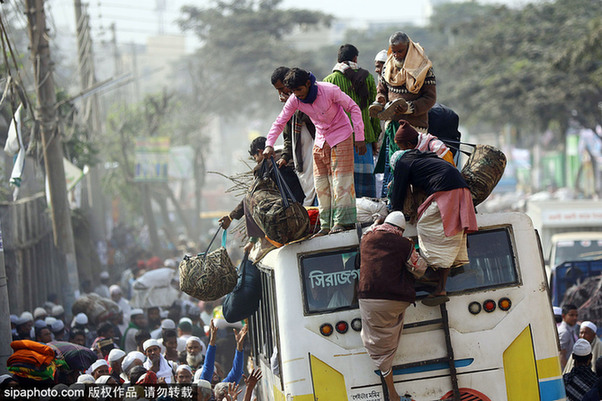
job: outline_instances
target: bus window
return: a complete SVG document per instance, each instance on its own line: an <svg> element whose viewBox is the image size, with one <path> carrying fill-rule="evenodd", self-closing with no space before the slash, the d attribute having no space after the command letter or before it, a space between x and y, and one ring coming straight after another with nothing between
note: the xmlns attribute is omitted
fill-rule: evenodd
<svg viewBox="0 0 602 401"><path fill-rule="evenodd" d="M458 274L454 275L453 268L447 281L446 290L451 293L456 292L505 286L518 284L518 277L512 245L509 232L504 228L476 232L468 235L468 246L469 264L463 266Z"/></svg>
<svg viewBox="0 0 602 401"><path fill-rule="evenodd" d="M269 271L268 272L260 271L262 287L262 296L258 310L250 319L250 325L251 341L253 348L255 354L263 358L265 363L273 368L280 366L279 359L273 358L279 358L279 354L277 350L279 348L276 299L273 272Z"/></svg>
<svg viewBox="0 0 602 401"><path fill-rule="evenodd" d="M356 289L359 276L359 261L357 261L357 248L335 251L301 256L300 261L304 300L304 309L306 314L319 313L329 311L359 308Z"/></svg>

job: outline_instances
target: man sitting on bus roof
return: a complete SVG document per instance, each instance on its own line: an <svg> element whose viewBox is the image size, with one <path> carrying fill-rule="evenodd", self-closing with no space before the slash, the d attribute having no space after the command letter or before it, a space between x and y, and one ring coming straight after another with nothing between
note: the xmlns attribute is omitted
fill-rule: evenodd
<svg viewBox="0 0 602 401"><path fill-rule="evenodd" d="M362 322L361 338L368 353L380 371L386 385L390 400L399 401L400 397L395 389L392 371L393 360L399 344L406 307L415 301L414 277L406 268L406 261L418 262L420 258L417 254L411 241L403 236L406 222L402 212L396 210L387 216L384 223L368 230L361 239L360 248L361 263L358 293L359 305Z"/></svg>
<svg viewBox="0 0 602 401"><path fill-rule="evenodd" d="M581 401L583 397L597 382L597 378L590 366L591 356L592 358L590 343L584 339L578 339L573 346L572 354L574 361L574 368L568 373L563 375L567 398L567 401Z"/></svg>

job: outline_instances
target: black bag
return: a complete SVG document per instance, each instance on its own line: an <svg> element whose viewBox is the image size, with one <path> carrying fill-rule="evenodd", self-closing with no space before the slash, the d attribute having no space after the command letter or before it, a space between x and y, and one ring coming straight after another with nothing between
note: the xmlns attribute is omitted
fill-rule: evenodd
<svg viewBox="0 0 602 401"><path fill-rule="evenodd" d="M238 282L232 292L227 294L223 302L223 313L225 320L229 323L234 323L245 319L254 314L258 309L262 293L260 272L256 266L248 259L248 253L246 253L242 261L239 269Z"/></svg>
<svg viewBox="0 0 602 401"><path fill-rule="evenodd" d="M456 146L449 146L460 141L461 135L458 129L459 125L459 117L453 110L446 106L438 103L437 103L428 111L428 132L436 137L447 145L454 156L455 156L458 150Z"/></svg>

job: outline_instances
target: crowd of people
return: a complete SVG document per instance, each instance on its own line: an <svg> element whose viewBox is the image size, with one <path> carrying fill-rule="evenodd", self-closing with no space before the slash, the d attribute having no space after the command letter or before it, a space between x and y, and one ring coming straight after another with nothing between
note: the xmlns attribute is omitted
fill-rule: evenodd
<svg viewBox="0 0 602 401"><path fill-rule="evenodd" d="M450 270L468 263L466 234L477 230L475 210L468 185L456 167L452 150L429 127L429 111L436 106L436 79L432 64L420 45L400 31L390 36L387 49L375 55L376 81L370 72L357 64L359 50L351 44L341 45L332 72L320 82L312 73L301 68L277 67L270 80L284 106L265 137L258 137L250 144L249 155L257 162L256 177L265 160L275 155L275 142L282 133L285 143L276 163L260 173L275 180L276 167L299 203L319 209L319 229L312 233L312 238L338 233L355 227L357 220L356 197L388 198L389 215L369 229L360 243L361 269L358 291L363 344L382 375L390 400L400 401L394 385L391 366L399 344L406 307L416 299L411 270L432 270L434 279L432 293L421 302L432 307L448 301L445 286ZM11 316L14 353L9 360L9 375L0 376L1 391L43 383L56 386L106 385L135 390L110 399L156 398L135 386L190 386L197 400L235 401L242 393L244 401L250 401L262 373L251 366L244 377L244 346L248 325L234 328L229 373L216 359L220 331L213 317L215 305L187 300L164 307L131 308L129 302L136 273L125 271L119 283L111 283L109 273L101 273L96 289L82 289L82 295L91 292L116 304L118 312L103 315L102 319L79 312L69 322L65 320L66 311L52 299L33 311ZM597 327L591 322L582 322L576 333L577 307L564 305L558 329L561 347L561 361L569 400L594 400L602 393L602 346L595 334ZM243 201L229 214L219 219L220 226L226 230L234 219L245 218L249 241L243 249L247 254L264 234L250 215L248 204ZM416 224L419 250L403 235L407 219ZM176 260L165 260L162 267L176 269ZM182 390L159 399L184 397ZM414 201L414 215L403 215ZM457 122L444 128L457 132ZM77 354L77 359L69 364L67 356Z"/></svg>
<svg viewBox="0 0 602 401"><path fill-rule="evenodd" d="M554 314L556 319L559 339L561 368L563 369L563 377L568 401L597 401L602 399L602 343L597 335L598 326L590 321L583 321L579 323L579 314L577 306L572 304L566 304L561 307L554 307Z"/></svg>
<svg viewBox="0 0 602 401"><path fill-rule="evenodd" d="M320 81L310 72L300 68L279 67L272 73L271 82L284 105L266 136L254 139L249 152L258 164L275 155L274 146L279 135L284 135L284 147L277 163L287 184L301 193L295 197L305 205L318 205L319 229L314 230L312 238L329 235L354 228L357 221L356 197L389 198L390 218L363 238L359 296L362 315L362 338L368 352L381 371L387 386L390 400L400 400L393 384L390 366L399 342L405 308L416 299L412 284L407 284L398 267L411 257L417 265L427 265L434 271L436 284L432 292L422 303L432 307L448 301L445 288L449 271L468 262L466 241L467 233L477 230L476 217L471 194L464 179L455 166L452 151L436 136L440 133L429 131L429 111L436 105L436 79L432 64L422 48L402 32L395 32L389 39L388 50L383 50L375 56L376 81L369 71L357 65L359 50L349 43L340 46L332 73ZM244 248L248 253L263 234L251 217L248 205L242 201L237 208L219 220L222 228L228 228L232 220L244 216L250 241ZM406 219L417 225L420 256L403 236ZM435 124L459 138L456 120ZM416 203L416 210L405 217L406 203ZM370 239L387 237L386 246L380 240L373 244ZM447 115L458 116L446 107ZM285 169L292 167L296 175Z"/></svg>
<svg viewBox="0 0 602 401"><path fill-rule="evenodd" d="M80 293L80 301L89 296L94 300L101 299L117 307L108 313L93 313L102 303L90 305L91 313L79 312L67 321L64 307L56 303L56 296L51 295L45 304L34 309L33 313L28 311L11 315L13 341L11 345L14 351L7 363L9 374L0 376L0 398L18 398L10 395L36 394L17 391L35 388L39 389L74 390L85 387L87 393L71 392L67 399L179 399L245 401L253 399L255 386L261 378L260 369L253 369L250 357L246 366L244 347L249 327L244 323L229 325L220 315L220 302L200 302L183 294L171 306L159 307L133 308L123 294L131 293L133 280L119 280L126 284L124 288L116 283L111 283L109 275L103 272L99 277L99 285L93 290L93 294ZM168 258L158 266L175 270L176 262ZM95 392L95 388L107 387L113 389L103 393ZM226 363L231 364L229 372L224 369ZM218 345L222 348L218 356ZM247 376L242 375L246 367Z"/></svg>

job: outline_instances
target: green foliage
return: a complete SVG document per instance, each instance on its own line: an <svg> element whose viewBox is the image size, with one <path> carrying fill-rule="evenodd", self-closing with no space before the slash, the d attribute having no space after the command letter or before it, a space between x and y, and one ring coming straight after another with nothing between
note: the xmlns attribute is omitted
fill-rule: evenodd
<svg viewBox="0 0 602 401"><path fill-rule="evenodd" d="M602 2L588 0L559 0L552 2L530 4L521 9L482 7L472 3L450 4L437 8L433 21L433 28L449 34L452 45L436 53L430 53L438 73L438 99L453 105L462 117L462 123L476 125L485 122L498 127L508 123L537 132L542 132L552 126L559 127L559 135L563 134L572 118L577 118L582 125L592 128L601 123L599 102L602 97L600 50ZM445 21L449 15L456 15L457 21Z"/></svg>
<svg viewBox="0 0 602 401"><path fill-rule="evenodd" d="M64 157L82 170L84 166L93 167L99 163L99 149L98 140L90 137L86 127L77 121L76 115L77 111L76 107L70 102L65 102L68 96L64 89L59 89L56 94L57 98L57 103L61 105L58 108L58 117L61 124L60 129L63 135L63 149Z"/></svg>
<svg viewBox="0 0 602 401"><path fill-rule="evenodd" d="M134 157L135 139L144 131L145 123L143 106L139 104L134 104L121 107L117 107L108 113L105 145L101 152L106 167L102 182L104 190L109 194L121 199L128 210L135 213L141 213L140 207L142 194L138 186L133 185Z"/></svg>
<svg viewBox="0 0 602 401"><path fill-rule="evenodd" d="M310 30L321 25L328 25L331 17L318 12L297 9L287 10L277 9L281 0L230 0L228 1L211 1L211 6L203 8L188 6L182 8L183 17L179 21L182 29L192 31L201 39L203 46L191 61L194 69L197 99L200 96L210 96L210 102L202 104L212 111L227 112L234 108L239 112L248 110L258 113L265 111L265 103L273 101L273 91L268 82L273 70L280 65L302 65L311 70L312 65L307 65L306 60L310 59L309 54L297 51L288 46L282 39L294 29Z"/></svg>

